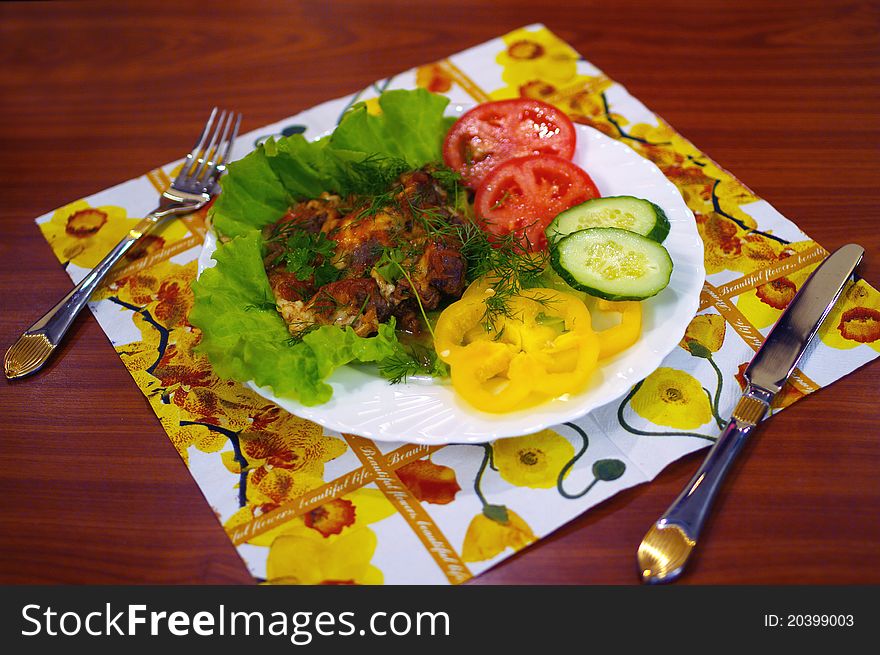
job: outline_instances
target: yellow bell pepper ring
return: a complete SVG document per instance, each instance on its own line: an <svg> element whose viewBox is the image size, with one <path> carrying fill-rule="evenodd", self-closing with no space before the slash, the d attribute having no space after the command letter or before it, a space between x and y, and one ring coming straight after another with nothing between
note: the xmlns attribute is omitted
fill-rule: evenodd
<svg viewBox="0 0 880 655"><path fill-rule="evenodd" d="M472 342L493 336L486 331L486 308L482 298L477 296L462 299L453 303L442 311L434 327L434 348L439 358L450 364L465 346Z"/></svg>
<svg viewBox="0 0 880 655"><path fill-rule="evenodd" d="M504 344L485 340L471 343L462 350L461 356L456 358L451 366L451 378L453 387L458 394L476 408L484 411L498 413L512 411L521 408L532 391L532 382L525 376L507 377L512 362L516 354Z"/></svg>
<svg viewBox="0 0 880 655"><path fill-rule="evenodd" d="M621 316L619 324L597 333L600 345L599 359L606 359L624 350L635 343L641 334L642 322L642 304L638 301L628 301L618 302L599 300L596 307L602 311L620 312Z"/></svg>
<svg viewBox="0 0 880 655"><path fill-rule="evenodd" d="M596 369L601 343L592 329L589 312L580 300L566 293L550 289L528 289L508 300L506 311L488 321L485 301L493 292L490 285L474 288L442 312L435 328L435 348L440 358L451 366L452 385L460 396L475 407L488 412L507 412L533 405L551 398L578 391L586 385Z"/></svg>

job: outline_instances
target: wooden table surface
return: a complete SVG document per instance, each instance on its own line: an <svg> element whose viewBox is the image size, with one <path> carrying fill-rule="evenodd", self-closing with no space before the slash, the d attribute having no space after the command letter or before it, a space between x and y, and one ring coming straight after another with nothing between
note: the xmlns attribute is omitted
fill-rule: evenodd
<svg viewBox="0 0 880 655"><path fill-rule="evenodd" d="M877 205L880 168L880 7L876 1L704 2L670 0L558 3L506 0L428 2L331 0L284 2L241 2L153 3L0 3L0 343L3 349L71 285L32 221L36 216L177 158L214 103L239 109L248 131L416 65L436 60L531 22L543 22L828 249L856 240L868 249L861 273L876 287L880 281L880 234ZM251 583L251 577L146 402L93 317L85 313L49 369L23 382L0 382L0 583ZM874 566L880 545L880 364L875 362L785 411L759 430L729 479L685 583L879 583L880 569ZM623 492L482 576L473 583L636 583L634 553L644 532L688 480L702 455L691 455L670 466L654 482Z"/></svg>

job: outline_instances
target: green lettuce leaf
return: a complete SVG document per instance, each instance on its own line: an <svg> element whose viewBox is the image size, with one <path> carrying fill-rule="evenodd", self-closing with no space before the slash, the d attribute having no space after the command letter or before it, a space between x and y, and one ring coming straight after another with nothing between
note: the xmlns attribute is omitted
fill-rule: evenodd
<svg viewBox="0 0 880 655"><path fill-rule="evenodd" d="M268 140L244 158L229 165L227 173L221 180L222 192L211 209L214 227L223 236L234 237L262 227L278 219L294 201L315 198L325 191L340 194L378 192L405 170L418 168L430 162L442 160L442 140L454 119L443 116L448 98L419 89L387 91L379 97L380 115L371 115L363 102L347 111L333 134L316 141L308 141L300 134Z"/></svg>
<svg viewBox="0 0 880 655"><path fill-rule="evenodd" d="M275 308L272 293L262 263L260 233L253 231L219 247L214 255L216 266L203 272L199 279L193 283L195 302L189 318L191 323L202 331L202 339L197 349L208 356L218 376L243 381L252 380L261 386L270 386L276 395L294 397L305 405L322 404L331 398L332 388L324 381L337 367L354 362L377 362L393 355L399 347L393 323L380 325L378 336L365 338L357 336L351 329L323 326L308 334L300 342L292 343L286 325Z"/></svg>
<svg viewBox="0 0 880 655"><path fill-rule="evenodd" d="M340 124L329 139L331 148L368 153L381 153L406 161L411 169L419 168L430 162L442 160L442 145L445 135L454 119L442 115L449 99L422 89L412 90L394 90L383 93L379 98L380 115L371 115L363 102L348 111Z"/></svg>
<svg viewBox="0 0 880 655"><path fill-rule="evenodd" d="M229 165L227 172L220 180L222 192L213 204L211 211L214 226L220 234L231 237L246 233L277 220L291 204L291 196L280 182L269 162L265 146L261 146L245 157Z"/></svg>

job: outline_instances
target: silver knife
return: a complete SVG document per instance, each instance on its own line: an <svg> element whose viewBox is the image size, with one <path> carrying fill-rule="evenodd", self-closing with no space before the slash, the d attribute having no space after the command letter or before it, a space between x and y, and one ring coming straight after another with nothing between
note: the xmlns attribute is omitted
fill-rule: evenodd
<svg viewBox="0 0 880 655"><path fill-rule="evenodd" d="M714 499L729 468L752 430L766 417L772 400L784 385L861 260L865 250L857 244L848 244L835 251L815 270L784 312L748 366L744 374L747 386L724 430L687 486L660 519L654 523L642 541L638 550L638 565L642 581L651 584L672 581L680 576L695 546Z"/></svg>

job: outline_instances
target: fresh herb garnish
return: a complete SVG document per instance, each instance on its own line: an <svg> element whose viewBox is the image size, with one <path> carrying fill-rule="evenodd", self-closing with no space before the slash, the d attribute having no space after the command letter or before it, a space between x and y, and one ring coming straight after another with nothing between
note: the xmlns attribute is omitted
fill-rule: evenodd
<svg viewBox="0 0 880 655"><path fill-rule="evenodd" d="M306 335L318 329L320 326L315 323L295 323L289 325L288 328L291 336L284 341L285 345L292 347L301 342Z"/></svg>
<svg viewBox="0 0 880 655"><path fill-rule="evenodd" d="M406 258L406 254L400 246L395 248L384 248L379 259L374 266L375 271L385 280L390 283L395 283L403 276L403 269L402 264Z"/></svg>
<svg viewBox="0 0 880 655"><path fill-rule="evenodd" d="M301 230L284 230L268 241L280 241L282 248L269 264L272 267L283 263L287 271L293 273L297 280L304 281L314 278L314 284L319 287L338 280L342 272L330 263L335 253L336 243L321 232L312 233Z"/></svg>
<svg viewBox="0 0 880 655"><path fill-rule="evenodd" d="M372 154L360 161L351 162L346 172L347 176L346 184L354 193L365 196L382 194L403 173L411 169L406 161L402 159L383 155Z"/></svg>
<svg viewBox="0 0 880 655"><path fill-rule="evenodd" d="M346 227L350 227L365 219L371 218L385 212L409 216L419 223L429 237L456 236L456 231L449 205L461 211L467 204L466 198L460 183L461 177L457 172L438 164L426 170L438 187L446 192L447 200L441 207L431 185L419 185L414 188L408 188L398 179L390 180L381 189L373 193L358 194L351 197L349 206L340 207L340 214L353 214L353 219Z"/></svg>
<svg viewBox="0 0 880 655"><path fill-rule="evenodd" d="M261 300L244 306L245 312L256 311L277 311L276 301L271 297L266 297Z"/></svg>
<svg viewBox="0 0 880 655"><path fill-rule="evenodd" d="M447 191L448 199L447 206L454 206L460 213L453 215L444 207L439 207L417 194L401 193L402 188L400 184L373 200L365 215L390 206L405 210L420 223L429 238L437 238L460 243L462 254L466 261L468 283L487 275L492 280L493 294L485 300L486 311L482 321L488 331L492 332L492 325L499 316L511 317L510 300L524 289L540 286L539 279L548 264L549 255L545 252L535 253L529 252L531 246L525 228L502 236L489 235L471 216L464 189L460 185L460 175L448 168L438 167L429 174ZM407 253L404 246L384 249L376 267L378 273L386 280L393 283L402 277L410 278L407 272Z"/></svg>
<svg viewBox="0 0 880 655"><path fill-rule="evenodd" d="M475 223L471 222L465 225L462 252L468 264L468 282L486 276L491 280L493 293L485 299L485 312L482 321L487 332L491 332L493 324L499 316L513 318L509 301L525 289L538 286L540 276L547 265L548 257L547 252L529 253L529 244L527 236L519 232L512 232L502 236L491 236Z"/></svg>
<svg viewBox="0 0 880 655"><path fill-rule="evenodd" d="M403 264L407 257L404 251L400 248L394 248L390 249L386 248L380 258L380 262L384 262L383 267L395 281L402 277L406 279L415 298L425 325L433 340L434 335L434 331L423 304L418 289ZM390 280L386 276L386 280Z"/></svg>
<svg viewBox="0 0 880 655"><path fill-rule="evenodd" d="M434 377L447 377L449 373L447 365L439 358L434 350L425 346L414 345L408 347L401 345L393 355L379 363L379 373L392 384L405 383L409 377L416 375L428 375Z"/></svg>

